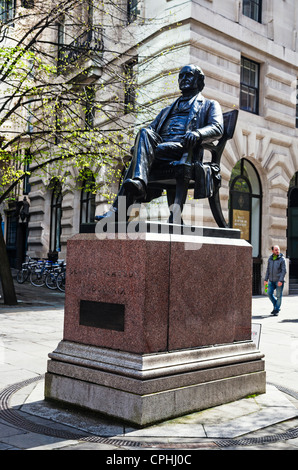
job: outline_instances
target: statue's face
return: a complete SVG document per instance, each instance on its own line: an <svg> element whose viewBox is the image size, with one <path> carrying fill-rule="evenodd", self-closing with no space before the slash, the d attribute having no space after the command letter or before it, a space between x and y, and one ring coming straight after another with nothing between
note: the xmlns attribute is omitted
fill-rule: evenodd
<svg viewBox="0 0 298 470"><path fill-rule="evenodd" d="M195 90L197 90L198 86L198 79L197 74L194 68L190 66L186 66L181 69L178 77L178 81L179 87L182 92L187 92Z"/></svg>

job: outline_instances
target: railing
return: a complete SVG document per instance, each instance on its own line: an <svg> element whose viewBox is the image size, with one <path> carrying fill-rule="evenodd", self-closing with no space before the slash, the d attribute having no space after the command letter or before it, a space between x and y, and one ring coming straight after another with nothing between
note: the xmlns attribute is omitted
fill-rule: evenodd
<svg viewBox="0 0 298 470"><path fill-rule="evenodd" d="M102 51L102 47L101 30L94 28L87 31L85 31L69 44L63 45L58 46L58 71L74 63L90 51L97 52Z"/></svg>

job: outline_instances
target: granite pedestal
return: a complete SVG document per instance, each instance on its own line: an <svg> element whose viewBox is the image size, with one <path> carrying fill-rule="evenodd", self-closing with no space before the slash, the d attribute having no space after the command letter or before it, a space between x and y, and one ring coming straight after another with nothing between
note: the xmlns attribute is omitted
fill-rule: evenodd
<svg viewBox="0 0 298 470"><path fill-rule="evenodd" d="M250 244L238 238L225 238L225 230L210 231L187 235L148 233L108 235L78 234L68 241L64 336L56 350L50 353L45 383L45 397L100 412L142 426L239 399L251 394L265 393L265 376L263 356L251 339L252 253Z"/></svg>

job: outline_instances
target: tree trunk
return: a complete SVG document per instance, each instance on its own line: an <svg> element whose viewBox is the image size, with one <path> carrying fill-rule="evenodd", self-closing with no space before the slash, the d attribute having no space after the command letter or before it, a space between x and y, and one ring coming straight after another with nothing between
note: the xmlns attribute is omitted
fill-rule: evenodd
<svg viewBox="0 0 298 470"><path fill-rule="evenodd" d="M0 215L0 278L2 286L2 290L4 299L4 304L9 305L17 305L17 299L10 267L9 263L8 254L7 256L6 246L3 235L1 225L2 219Z"/></svg>

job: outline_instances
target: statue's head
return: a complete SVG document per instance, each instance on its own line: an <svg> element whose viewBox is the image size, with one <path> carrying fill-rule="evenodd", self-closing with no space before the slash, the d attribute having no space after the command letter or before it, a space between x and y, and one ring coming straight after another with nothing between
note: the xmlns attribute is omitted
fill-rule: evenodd
<svg viewBox="0 0 298 470"><path fill-rule="evenodd" d="M179 72L178 81L179 87L183 94L192 93L196 91L197 93L203 90L205 84L204 79L205 81L205 76L201 68L195 65L192 64L184 66Z"/></svg>

